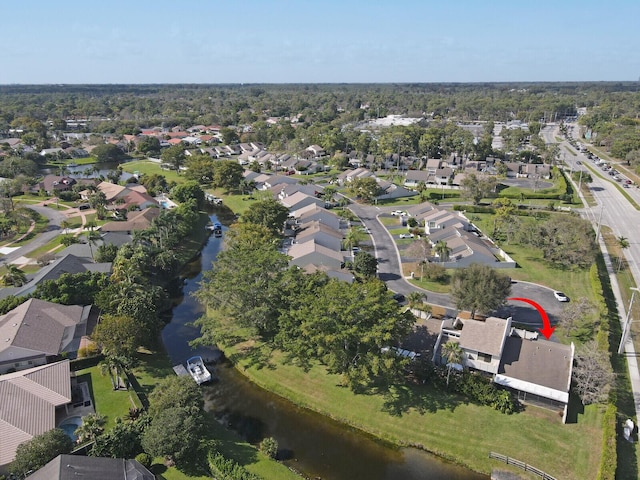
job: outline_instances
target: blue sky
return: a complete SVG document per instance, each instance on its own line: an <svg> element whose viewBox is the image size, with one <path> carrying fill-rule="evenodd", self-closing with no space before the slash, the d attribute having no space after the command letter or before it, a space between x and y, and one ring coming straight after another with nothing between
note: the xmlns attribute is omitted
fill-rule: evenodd
<svg viewBox="0 0 640 480"><path fill-rule="evenodd" d="M150 1L25 0L1 4L0 84L93 83L262 83L559 81L624 81L640 79L640 2L636 0L584 1L564 0L549 1L395 0L378 1L332 0L234 0Z"/></svg>

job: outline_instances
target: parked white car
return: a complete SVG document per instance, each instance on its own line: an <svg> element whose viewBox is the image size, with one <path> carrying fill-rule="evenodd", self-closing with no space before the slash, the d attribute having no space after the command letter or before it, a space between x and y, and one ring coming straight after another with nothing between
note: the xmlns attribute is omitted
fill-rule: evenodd
<svg viewBox="0 0 640 480"><path fill-rule="evenodd" d="M560 302L568 302L569 300L569 298L562 292L558 291L554 291L554 295L556 299Z"/></svg>
<svg viewBox="0 0 640 480"><path fill-rule="evenodd" d="M413 238L416 236L412 233L402 233L404 234L400 234L399 237L401 239Z"/></svg>
<svg viewBox="0 0 640 480"><path fill-rule="evenodd" d="M403 216L407 215L407 213L401 210L398 210L391 212L391 215L394 216Z"/></svg>

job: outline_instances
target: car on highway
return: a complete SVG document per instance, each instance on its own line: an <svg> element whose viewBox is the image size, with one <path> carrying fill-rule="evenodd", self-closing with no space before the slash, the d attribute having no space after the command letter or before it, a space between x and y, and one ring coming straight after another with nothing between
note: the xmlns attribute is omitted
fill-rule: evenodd
<svg viewBox="0 0 640 480"><path fill-rule="evenodd" d="M555 298L560 302L568 302L569 300L569 298L562 292L558 291L554 291L553 293Z"/></svg>
<svg viewBox="0 0 640 480"><path fill-rule="evenodd" d="M414 238L415 235L411 233L404 233L399 235L399 238L402 239Z"/></svg>

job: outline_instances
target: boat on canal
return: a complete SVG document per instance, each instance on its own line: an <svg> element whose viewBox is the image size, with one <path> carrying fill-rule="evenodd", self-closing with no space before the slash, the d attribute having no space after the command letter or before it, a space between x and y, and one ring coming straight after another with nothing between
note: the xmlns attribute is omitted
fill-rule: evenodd
<svg viewBox="0 0 640 480"><path fill-rule="evenodd" d="M207 369L201 356L195 356L187 359L187 369L189 373L198 385L211 381L212 377L211 373Z"/></svg>

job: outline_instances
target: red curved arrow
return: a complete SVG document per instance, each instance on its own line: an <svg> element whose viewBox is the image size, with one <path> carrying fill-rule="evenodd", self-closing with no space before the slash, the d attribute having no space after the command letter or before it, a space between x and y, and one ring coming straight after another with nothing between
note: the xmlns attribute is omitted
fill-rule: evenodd
<svg viewBox="0 0 640 480"><path fill-rule="evenodd" d="M543 328L538 329L545 337L547 340L552 335L556 327L551 327L550 322L548 316L546 312L539 304L532 300L527 298L513 297L506 300L520 301L529 304L535 308L540 314L542 318L543 322Z"/></svg>

